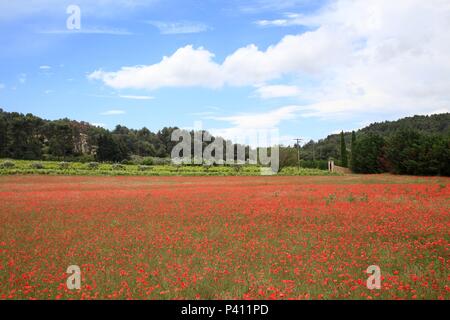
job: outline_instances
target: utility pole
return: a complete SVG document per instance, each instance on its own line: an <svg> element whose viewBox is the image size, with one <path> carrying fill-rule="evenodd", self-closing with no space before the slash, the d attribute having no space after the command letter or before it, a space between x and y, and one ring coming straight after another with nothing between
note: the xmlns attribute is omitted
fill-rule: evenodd
<svg viewBox="0 0 450 320"><path fill-rule="evenodd" d="M300 171L300 142L304 140L300 138L297 138L293 140L296 141L297 146L298 160L298 171Z"/></svg>

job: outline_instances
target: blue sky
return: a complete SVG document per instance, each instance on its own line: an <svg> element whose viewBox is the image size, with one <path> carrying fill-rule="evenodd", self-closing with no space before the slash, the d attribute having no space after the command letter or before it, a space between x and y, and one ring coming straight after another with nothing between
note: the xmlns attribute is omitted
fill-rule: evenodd
<svg viewBox="0 0 450 320"><path fill-rule="evenodd" d="M409 115L448 112L450 97L450 40L449 34L450 5L438 0L427 2L413 0L375 1L251 0L242 1L142 0L63 1L59 0L0 1L0 107L8 111L29 112L48 119L68 118L85 121L111 128L118 124L136 128L146 127L155 131L165 126L193 127L195 121L202 121L204 128L228 138L238 137L248 129L279 129L283 142L288 143L297 137L318 139L335 132L360 128L372 122L395 119ZM81 30L68 30L66 24L69 14L65 11L71 3L79 6L81 14Z"/></svg>

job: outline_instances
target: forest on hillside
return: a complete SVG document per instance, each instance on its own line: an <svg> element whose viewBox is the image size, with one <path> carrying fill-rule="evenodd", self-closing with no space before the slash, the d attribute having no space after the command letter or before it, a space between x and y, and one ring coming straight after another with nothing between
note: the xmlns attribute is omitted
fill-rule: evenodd
<svg viewBox="0 0 450 320"><path fill-rule="evenodd" d="M118 124L113 131L84 122L67 119L53 120L46 120L30 114L23 114L15 112L6 112L0 109L0 158L8 158L24 160L54 160L87 162L91 161L110 162L120 162L129 160L134 157L150 157L161 161L170 157L172 149L178 142L171 141L172 132L178 127L165 127L157 132L153 132L146 128L138 129L131 129ZM203 130L202 134L211 136L213 142L216 138ZM245 146L248 159L249 148ZM208 143L203 141L203 149ZM195 132L190 132L193 138ZM235 149L239 145L233 144Z"/></svg>
<svg viewBox="0 0 450 320"><path fill-rule="evenodd" d="M334 159L338 165L351 168L357 173L371 173L390 172L402 174L433 175L450 175L450 113L429 116L415 116L393 121L372 124L355 132L343 132L337 135L331 135L316 142L311 141L302 146L282 146L280 150L280 167L298 166L298 151L300 151L301 167L326 169L328 159ZM14 112L6 112L0 109L0 158L32 160L124 162L147 157L152 162L166 163L176 142L171 141L171 136L176 127L166 127L154 133L147 128L131 129L118 124L113 131L83 122L68 119L46 120L33 115ZM245 146L246 160L249 156L250 148ZM239 145L233 144L235 151ZM191 136L194 137L194 132L190 131Z"/></svg>
<svg viewBox="0 0 450 320"><path fill-rule="evenodd" d="M356 131L357 137L371 133L379 135L387 139L402 129L409 129L417 131L422 134L437 135L443 135L445 136L450 134L450 113L445 113L427 116L417 116L403 118L395 121L387 121L378 123L374 123L361 129ZM333 134L316 142L310 141L302 147L302 158L306 160L320 159L325 160L331 158L340 159L340 144L341 138L340 134ZM344 138L347 146L350 148L352 136L352 132L344 132Z"/></svg>

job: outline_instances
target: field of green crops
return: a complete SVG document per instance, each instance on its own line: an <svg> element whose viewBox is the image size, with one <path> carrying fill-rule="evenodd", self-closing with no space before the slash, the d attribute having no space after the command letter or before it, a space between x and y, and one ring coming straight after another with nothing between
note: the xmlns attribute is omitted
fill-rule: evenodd
<svg viewBox="0 0 450 320"><path fill-rule="evenodd" d="M53 161L6 160L0 160L0 175L17 175L32 174L55 175L107 176L257 176L261 175L261 167L256 165L234 166L213 166L209 167L203 166L186 166L164 165L145 166L141 165L130 165L99 163L81 163L75 162L65 163ZM319 176L322 175L335 175L323 170L316 169L288 167L281 170L278 174L283 175Z"/></svg>

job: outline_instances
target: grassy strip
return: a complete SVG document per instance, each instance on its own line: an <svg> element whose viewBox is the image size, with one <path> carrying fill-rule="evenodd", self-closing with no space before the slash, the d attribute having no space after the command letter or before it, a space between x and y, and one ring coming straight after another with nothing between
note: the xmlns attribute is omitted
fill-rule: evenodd
<svg viewBox="0 0 450 320"><path fill-rule="evenodd" d="M41 162L22 160L6 160L0 161L0 175L32 175L37 174L42 175L109 176L257 176L261 175L261 167L254 165L248 165L237 168L229 166L203 167L205 166L176 166L160 165L150 166L128 165L117 165L113 164L99 163L97 167L91 167L86 163L67 163L63 165L59 162L55 162L51 161ZM277 175L296 176L315 176L336 175L323 170L302 168L300 169L288 167L282 170ZM9 166L4 164L9 162Z"/></svg>

